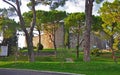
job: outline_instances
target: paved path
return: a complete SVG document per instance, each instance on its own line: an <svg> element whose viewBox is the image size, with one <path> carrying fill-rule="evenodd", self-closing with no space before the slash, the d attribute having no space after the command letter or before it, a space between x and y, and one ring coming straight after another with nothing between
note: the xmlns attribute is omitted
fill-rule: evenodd
<svg viewBox="0 0 120 75"><path fill-rule="evenodd" d="M79 74L75 74L67 73L53 72L41 71L37 71L33 70L35 71L31 70L22 70L8 69L0 69L0 75L81 75Z"/></svg>

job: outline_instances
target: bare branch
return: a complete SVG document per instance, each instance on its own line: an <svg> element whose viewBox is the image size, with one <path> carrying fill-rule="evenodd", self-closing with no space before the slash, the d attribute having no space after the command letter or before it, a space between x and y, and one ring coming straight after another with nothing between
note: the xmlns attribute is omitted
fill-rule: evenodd
<svg viewBox="0 0 120 75"><path fill-rule="evenodd" d="M80 46L84 40L85 39L81 39L81 40L79 44Z"/></svg>

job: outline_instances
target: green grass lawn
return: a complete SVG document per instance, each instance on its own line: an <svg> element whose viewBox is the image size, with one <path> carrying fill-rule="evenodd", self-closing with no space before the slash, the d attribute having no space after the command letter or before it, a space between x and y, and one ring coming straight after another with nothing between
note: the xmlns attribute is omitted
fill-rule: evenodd
<svg viewBox="0 0 120 75"><path fill-rule="evenodd" d="M29 63L27 59L27 56L20 56L19 55L18 60L15 64L14 60L14 56L4 57L0 57L0 68L7 68L24 69L29 69L36 70L49 71L66 72L82 74L91 75L119 75L120 73L120 58L117 59L118 61L117 65L116 62L115 64L111 57L111 53L105 53L99 56L100 57L92 56L91 57L91 62L83 62L83 54L81 51L79 59L74 58L76 57L74 52L59 52L58 56L55 59L55 56L37 56L35 57L36 61L37 62L31 63ZM69 63L65 62L65 59L63 59L67 57L67 58L69 57L73 59L74 61L73 63ZM45 52L47 51L42 51Z"/></svg>
<svg viewBox="0 0 120 75"><path fill-rule="evenodd" d="M9 68L24 69L29 69L36 70L53 71L64 72L68 72L81 74L92 75L119 75L120 73L120 63L116 64L113 62L99 62L95 61L97 62L91 62L87 63L83 62L67 63L57 62L36 62L32 63L24 62L16 62L18 63L10 62L0 62L0 67L3 68Z"/></svg>

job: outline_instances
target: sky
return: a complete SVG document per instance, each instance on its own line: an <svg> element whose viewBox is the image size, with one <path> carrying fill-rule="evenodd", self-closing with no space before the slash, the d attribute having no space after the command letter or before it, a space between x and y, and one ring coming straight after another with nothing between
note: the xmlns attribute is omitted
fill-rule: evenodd
<svg viewBox="0 0 120 75"><path fill-rule="evenodd" d="M61 7L57 8L57 10L61 10L65 11L69 13L80 12L84 12L85 10L85 0L68 0L64 6L65 7ZM29 8L25 5L30 1L28 0L20 0L22 1L21 10L22 13L29 11ZM93 10L93 14L96 15L98 15L98 13L97 13L99 9L102 5L102 2L101 4L97 4L94 2ZM50 10L48 5L44 6L46 5L38 5L37 7L36 5L36 10L44 10L49 11ZM0 1L0 8L9 8L9 5L5 3L1 0ZM106 0L112 2L115 0ZM16 17L15 20L18 21L18 17ZM9 17L13 19L15 17Z"/></svg>

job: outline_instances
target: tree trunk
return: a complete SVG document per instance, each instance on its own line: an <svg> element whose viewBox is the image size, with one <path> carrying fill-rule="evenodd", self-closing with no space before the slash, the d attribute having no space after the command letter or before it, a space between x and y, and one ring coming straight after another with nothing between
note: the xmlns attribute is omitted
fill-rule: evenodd
<svg viewBox="0 0 120 75"><path fill-rule="evenodd" d="M116 57L115 54L113 47L114 41L114 36L112 34L110 37L110 47L112 51L112 57L115 63L117 63ZM115 25L114 27L115 23L113 23L112 26L112 30L111 31L113 32Z"/></svg>
<svg viewBox="0 0 120 75"><path fill-rule="evenodd" d="M33 30L36 24L36 17L35 4L35 0L31 0L32 6L33 17L30 29L30 32L27 31L25 27L26 27L25 24L24 20L22 16L20 8L20 4L18 0L16 0L16 6L9 2L10 1L4 0L3 1L12 6L15 10L19 18L20 22L21 29L23 30L26 36L27 45L28 49L29 59L30 62L34 62L34 58L33 45L33 41L32 43L33 39L32 41L33 34Z"/></svg>
<svg viewBox="0 0 120 75"><path fill-rule="evenodd" d="M55 32L56 32L55 28L53 28L51 34L50 36L49 34L50 39L52 42L53 43L55 56L57 56L57 51L56 40L56 36Z"/></svg>
<svg viewBox="0 0 120 75"><path fill-rule="evenodd" d="M28 50L28 58L30 62L34 62L34 56L33 45L32 38L34 38L30 35L26 34L26 39Z"/></svg>
<svg viewBox="0 0 120 75"><path fill-rule="evenodd" d="M77 44L76 48L77 50L76 55L77 53L77 60L79 57L79 50L80 44L79 46L80 41L79 43L80 37L80 25L78 25L77 36Z"/></svg>
<svg viewBox="0 0 120 75"><path fill-rule="evenodd" d="M64 27L64 47L70 49L70 38L69 29L65 29Z"/></svg>
<svg viewBox="0 0 120 75"><path fill-rule="evenodd" d="M40 30L38 30L39 34L39 44L41 44L41 34Z"/></svg>
<svg viewBox="0 0 120 75"><path fill-rule="evenodd" d="M41 32L38 28L39 37L39 41L38 46L39 44L38 51L38 56L40 52L40 48L39 48L41 45Z"/></svg>
<svg viewBox="0 0 120 75"><path fill-rule="evenodd" d="M3 46L7 46L8 42L8 39L7 38L3 38L2 44Z"/></svg>
<svg viewBox="0 0 120 75"><path fill-rule="evenodd" d="M55 40L55 38L53 42L54 44L55 56L57 56L57 49ZM55 35L54 34L54 36L55 36Z"/></svg>
<svg viewBox="0 0 120 75"><path fill-rule="evenodd" d="M117 63L116 57L115 54L113 47L114 40L112 35L111 37L110 42L110 47L112 51L112 57L115 63Z"/></svg>
<svg viewBox="0 0 120 75"><path fill-rule="evenodd" d="M68 49L70 49L70 35L69 30L66 30L66 35L65 40L66 38L66 43L65 44Z"/></svg>
<svg viewBox="0 0 120 75"><path fill-rule="evenodd" d="M70 34L68 30L68 40L67 38L68 42L67 44L68 48L69 50L71 47L70 42L71 44L70 39Z"/></svg>
<svg viewBox="0 0 120 75"><path fill-rule="evenodd" d="M35 5L35 1L33 0L31 0L32 4L32 7L33 17L30 29L30 32L27 31L25 27L25 23L23 17L22 17L20 8L18 0L16 0L17 8L18 9L17 13L19 17L21 27L24 32L26 36L26 40L28 49L28 54L29 62L34 62L34 57L33 44L33 38L32 40L33 36L33 30L36 23L36 18Z"/></svg>
<svg viewBox="0 0 120 75"><path fill-rule="evenodd" d="M56 58L57 56L57 51L56 40L56 36L55 32L56 32L54 27L53 32L53 41L55 53Z"/></svg>
<svg viewBox="0 0 120 75"><path fill-rule="evenodd" d="M77 55L77 60L79 57L79 36L80 36L78 32L77 39L77 47L76 45L77 53L76 51Z"/></svg>
<svg viewBox="0 0 120 75"><path fill-rule="evenodd" d="M84 40L85 38L84 43L84 60L85 62L89 62L90 60L90 34L92 21L92 15L93 1L95 0L86 0L85 5L85 13L86 19L85 24L86 26L84 36Z"/></svg>

